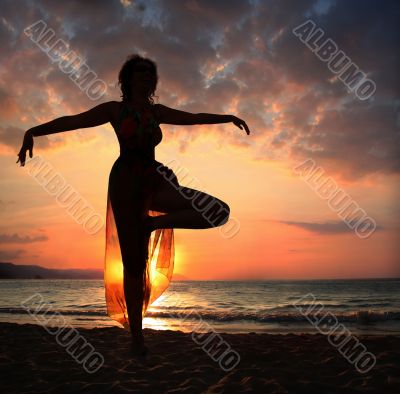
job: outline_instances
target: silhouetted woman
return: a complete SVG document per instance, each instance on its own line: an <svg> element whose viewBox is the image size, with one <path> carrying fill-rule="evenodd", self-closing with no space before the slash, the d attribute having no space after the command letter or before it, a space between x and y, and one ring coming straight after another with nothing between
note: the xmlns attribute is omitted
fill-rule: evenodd
<svg viewBox="0 0 400 394"><path fill-rule="evenodd" d="M105 280L107 311L110 317L130 328L132 336L132 349L136 354L145 355L147 350L142 333L142 319L147 308L168 286L172 276L174 253L173 228L199 229L220 226L226 223L229 217L229 206L219 199L200 191L179 185L177 178L172 170L155 160L154 148L162 141L161 123L179 125L212 124L232 122L241 129L250 132L245 122L235 116L203 113L194 114L173 109L161 104L154 104L153 99L158 80L157 67L154 61L139 55L131 55L123 65L119 73L119 83L122 93L122 101L112 101L104 103L77 115L61 117L30 129L25 133L22 147L18 155L17 163L24 165L27 151L32 159L33 137L101 125L110 122L114 129L120 145L120 153L111 170L109 179L106 228ZM198 208L207 201L207 210ZM154 236L149 249L149 242L154 230Z"/></svg>

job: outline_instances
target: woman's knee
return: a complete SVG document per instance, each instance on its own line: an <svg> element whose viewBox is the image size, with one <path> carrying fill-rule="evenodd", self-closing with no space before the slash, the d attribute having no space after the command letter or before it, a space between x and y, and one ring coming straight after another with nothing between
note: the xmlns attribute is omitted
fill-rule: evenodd
<svg viewBox="0 0 400 394"><path fill-rule="evenodd" d="M170 212L187 209L193 209L205 218L211 227L215 227L223 225L228 221L230 213L230 209L229 205L220 199L201 191L183 186L180 186L176 189L168 188L162 189L153 197L151 209L160 211L161 212Z"/></svg>
<svg viewBox="0 0 400 394"><path fill-rule="evenodd" d="M230 209L229 205L225 202L215 197L212 197L211 202L203 212L203 216L208 220L212 227L216 227L224 225L228 221L230 214Z"/></svg>
<svg viewBox="0 0 400 394"><path fill-rule="evenodd" d="M143 274L143 273L146 268L147 261L145 256L142 250L139 245L133 245L126 242L121 248L121 254L124 270L132 277L136 278L140 278Z"/></svg>
<svg viewBox="0 0 400 394"><path fill-rule="evenodd" d="M114 215L122 260L124 268L132 277L141 277L146 266L146 258L143 246L140 241L141 239L139 229L139 224L141 212L136 210L128 209L124 210L119 208L114 210Z"/></svg>
<svg viewBox="0 0 400 394"><path fill-rule="evenodd" d="M137 264L139 262L136 262L136 264L132 264L132 260L128 261L123 261L124 271L124 273L128 274L131 278L139 279L142 278L146 267L145 265Z"/></svg>
<svg viewBox="0 0 400 394"><path fill-rule="evenodd" d="M228 222L230 214L230 206L225 202L221 200L219 200L222 207L222 222L219 224L220 226L223 225Z"/></svg>

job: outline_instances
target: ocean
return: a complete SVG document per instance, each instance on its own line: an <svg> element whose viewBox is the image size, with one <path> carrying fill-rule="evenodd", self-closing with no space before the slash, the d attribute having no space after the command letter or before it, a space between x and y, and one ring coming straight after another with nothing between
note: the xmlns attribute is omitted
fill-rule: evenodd
<svg viewBox="0 0 400 394"><path fill-rule="evenodd" d="M320 325L319 318L328 313L336 322L331 324L342 324L354 334L378 335L383 334L400 334L400 279L376 279L374 280L287 280L265 281L180 281L172 282L168 290L154 303L150 306L143 321L143 328L178 330L185 332L196 331L203 332L213 330L220 333L270 333L274 334L291 333L317 333ZM38 293L49 310L61 314L67 323L74 327L98 327L121 326L107 316L104 292L104 284L102 280L33 280L0 280L0 322L30 323L37 324L37 317L29 313L23 302Z"/></svg>

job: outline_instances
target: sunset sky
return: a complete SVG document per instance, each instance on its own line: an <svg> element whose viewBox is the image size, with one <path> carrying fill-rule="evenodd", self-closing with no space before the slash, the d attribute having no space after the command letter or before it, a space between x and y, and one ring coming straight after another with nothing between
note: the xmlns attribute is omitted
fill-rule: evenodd
<svg viewBox="0 0 400 394"><path fill-rule="evenodd" d="M199 230L175 229L176 272L190 279L238 279L400 277L400 191L400 122L398 32L399 7L396 1L210 1L191 0L161 1L2 1L0 20L0 261L18 264L36 264L51 268L102 268L104 263L105 227L90 235L29 172L29 160L24 168L16 163L24 132L29 128L61 116L79 113L103 102L121 99L116 77L128 54L139 53L157 61L159 79L156 101L170 107L195 113L233 114L245 120L252 132L249 136L233 124L178 126L162 124L163 139L156 149L156 159L167 164L172 161L181 184L203 190L227 202L231 209L231 217L241 225L234 237L225 237L222 228ZM111 124L35 138L34 157L39 155L104 218L105 214L109 172L119 153L118 142ZM377 87L371 98L361 100L293 33L293 29L309 19L325 33ZM54 40L61 39L106 83L105 94L93 101L23 30L41 20L54 32ZM309 158L376 222L376 229L368 238L360 238L294 168Z"/></svg>

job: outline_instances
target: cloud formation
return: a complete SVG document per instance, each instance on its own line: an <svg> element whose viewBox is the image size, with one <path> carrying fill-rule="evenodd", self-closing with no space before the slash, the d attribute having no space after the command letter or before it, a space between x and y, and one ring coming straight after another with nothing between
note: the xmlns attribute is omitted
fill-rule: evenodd
<svg viewBox="0 0 400 394"><path fill-rule="evenodd" d="M22 236L16 233L12 234L0 234L0 243L15 243L24 244L28 243L39 242L48 240L48 238L46 235L28 236Z"/></svg>
<svg viewBox="0 0 400 394"><path fill-rule="evenodd" d="M280 222L289 225L298 227L309 231L315 233L322 235L341 234L354 232L354 230L349 227L344 221L314 223L314 222L287 221L286 221L282 221ZM383 229L381 226L377 226L375 230L376 231Z"/></svg>
<svg viewBox="0 0 400 394"><path fill-rule="evenodd" d="M4 263L5 260L13 260L17 258L26 253L26 250L20 249L16 249L18 250L0 250L0 261L1 259Z"/></svg>
<svg viewBox="0 0 400 394"><path fill-rule="evenodd" d="M374 2L337 0L261 1L252 0L200 1L148 1L141 3L131 1L63 2L21 0L17 9L14 1L2 1L2 16L0 20L0 44L2 60L0 71L0 113L1 119L0 144L17 149L20 143L20 131L58 116L80 112L95 105L23 32L26 27L41 19L55 32L56 37L65 40L108 85L107 93L100 101L119 100L120 94L116 84L118 70L129 53L139 52L155 60L158 65L160 81L157 93L162 104L192 112L232 113L246 120L252 132L252 143L243 142L243 134L238 133L228 139L229 143L251 150L255 160L288 159L300 162L309 156L331 173L353 180L375 173L400 174L400 117L398 96L399 76L399 58L397 52L399 6L396 1ZM313 20L377 85L376 93L369 100L361 101L346 89L321 60L293 34L292 30L307 19ZM173 136L189 142L195 138L188 128L179 128Z"/></svg>

